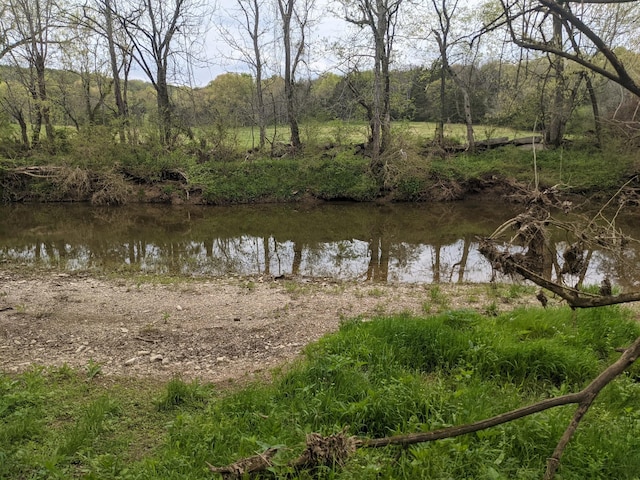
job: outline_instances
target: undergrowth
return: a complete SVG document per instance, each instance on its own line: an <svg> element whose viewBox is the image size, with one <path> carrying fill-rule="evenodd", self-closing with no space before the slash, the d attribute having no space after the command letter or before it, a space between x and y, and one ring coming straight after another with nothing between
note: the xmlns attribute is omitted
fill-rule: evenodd
<svg viewBox="0 0 640 480"><path fill-rule="evenodd" d="M223 158L202 156L199 148L189 142L170 151L155 144L130 145L114 143L108 133L97 127L70 139L68 153L52 155L39 151L9 159L0 158L0 198L6 201L69 201L90 200L94 192L103 190L125 192L112 199L98 199L101 204L136 200L135 193L142 186L165 185L169 194L174 190L196 196L208 204L226 204L267 202L293 202L308 196L324 200L370 201L382 196L395 201L455 200L467 193L502 182L533 183L533 153L513 147L506 147L474 154L440 155L425 148L425 139L406 130L399 129L388 152L383 155L384 178L376 180L370 172L370 157L352 143L317 142L301 152L273 158L268 151L247 154L243 149ZM572 193L612 192L638 172L638 162L633 152L585 149L574 147L538 152L536 158L541 188L555 186ZM33 165L51 165L65 169L54 176L15 175L11 170ZM99 180L77 182L82 178ZM121 198L128 190L127 199Z"/></svg>
<svg viewBox="0 0 640 480"><path fill-rule="evenodd" d="M566 405L477 433L405 448L359 449L343 467L324 467L314 472L293 472L285 464L300 453L306 433L335 434L347 426L351 435L374 437L431 430L483 419L542 399L580 390L619 355L615 349L628 345L640 332L640 327L623 308L609 307L575 312L565 309L520 309L494 317L463 310L422 318L400 315L364 321L357 319L345 321L339 331L306 348L304 359L273 373L273 381L253 383L228 390L175 378L162 387L124 379L107 381L62 367L57 369L36 368L20 375L0 375L0 478L183 479L209 478L205 461L220 466L275 446L280 448L268 478L331 478L336 479L541 478L546 461L575 410ZM640 468L640 368L635 366L603 390L566 450L559 473L563 479L603 478L634 479Z"/></svg>

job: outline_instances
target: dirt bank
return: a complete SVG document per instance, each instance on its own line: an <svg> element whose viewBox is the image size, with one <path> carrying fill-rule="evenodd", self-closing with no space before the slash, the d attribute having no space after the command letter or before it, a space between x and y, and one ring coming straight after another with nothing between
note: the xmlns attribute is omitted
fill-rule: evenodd
<svg viewBox="0 0 640 480"><path fill-rule="evenodd" d="M435 296L428 285L379 285L314 281L304 279L236 278L177 281L173 284L139 283L131 279L118 280L63 274L20 274L0 270L0 370L8 372L24 371L32 364L83 367L92 361L101 364L103 374L110 375L169 377L178 374L188 378L197 377L207 381L218 381L263 372L298 355L305 345L338 328L342 318L369 318L379 314L406 311L418 314L427 309L457 308L464 305L483 311L493 303L501 311L519 304L536 302L532 295L524 295L508 302L489 287L481 285L439 286Z"/></svg>

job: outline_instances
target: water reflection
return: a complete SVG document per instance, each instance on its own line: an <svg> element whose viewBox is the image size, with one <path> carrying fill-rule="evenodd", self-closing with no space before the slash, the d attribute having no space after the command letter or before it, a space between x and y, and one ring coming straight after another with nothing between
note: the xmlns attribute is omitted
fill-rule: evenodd
<svg viewBox="0 0 640 480"><path fill-rule="evenodd" d="M397 205L325 204L317 206L281 205L221 207L175 207L146 205L107 209L81 205L13 205L0 207L0 260L37 265L64 270L134 271L178 275L219 276L233 273L243 275L279 275L286 274L377 282L488 282L494 274L489 264L477 251L476 237L489 234L499 225L516 213L515 206L470 201L448 204L424 205ZM598 251L588 252L591 261L586 272L586 283L598 283L606 274L624 286L638 285L637 246L631 245L624 253L626 261L620 263ZM629 233L640 238L639 227L629 221ZM557 239L555 243L561 252L566 239Z"/></svg>

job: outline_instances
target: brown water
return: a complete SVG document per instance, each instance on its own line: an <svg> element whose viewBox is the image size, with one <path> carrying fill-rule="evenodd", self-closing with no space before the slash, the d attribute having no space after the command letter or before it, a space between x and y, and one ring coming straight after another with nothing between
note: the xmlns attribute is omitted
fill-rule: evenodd
<svg viewBox="0 0 640 480"><path fill-rule="evenodd" d="M477 252L476 237L488 235L505 221L517 213L516 207L500 203L485 203L467 201L444 204L414 205L324 204L316 206L272 205L222 207L182 207L139 205L116 208L102 208L76 204L45 204L0 206L0 261L68 271L132 272L202 276L247 275L279 275L286 274L363 281L420 283L443 282L488 282L493 274L490 264ZM625 252L625 261L615 261L600 252L593 252L585 283L598 283L607 274L618 284L628 287L640 285L638 266L640 247L632 244ZM640 225L629 217L624 231L640 239ZM556 241L559 251L563 250L563 238Z"/></svg>

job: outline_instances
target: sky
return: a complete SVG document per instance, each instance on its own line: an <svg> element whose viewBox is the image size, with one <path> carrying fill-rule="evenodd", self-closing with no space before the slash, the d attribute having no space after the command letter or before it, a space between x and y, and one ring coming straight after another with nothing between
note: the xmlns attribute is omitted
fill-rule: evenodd
<svg viewBox="0 0 640 480"><path fill-rule="evenodd" d="M249 72L247 65L240 60L234 61L228 58L235 55L232 48L221 39L218 25L222 24L230 29L235 27L236 22L229 18L229 13L237 6L236 0L219 0L204 42L203 56L207 59L205 63L193 68L193 74L195 86L205 86L218 75L229 72ZM312 35L309 42L314 52L310 55L312 73L316 72L332 70L336 62L335 57L327 51L326 44L330 41L343 37L346 29L351 27L342 19L329 13L329 0L316 0L318 13L322 16L312 30ZM279 34L279 26L276 30L271 37Z"/></svg>
<svg viewBox="0 0 640 480"><path fill-rule="evenodd" d="M369 58L371 42L368 27L359 28L347 22L337 0L315 0L317 20L312 28L307 55L309 70L299 72L297 78L316 77L325 72L342 73L333 45L336 41L341 41L354 48L356 52L363 53L362 58ZM206 32L196 52L202 61L192 65L190 73L184 68L172 79L173 83L201 87L205 86L219 75L227 72L240 73L253 73L247 65L239 59L240 55L226 42L222 38L220 31L221 25L228 30L238 29L238 23L233 13L237 8L237 0L218 0ZM399 32L394 44L394 56L395 66L417 66L431 63L438 55L433 40L409 38ZM404 25L417 20L417 26L422 28L423 33L418 34L425 38L435 17L430 11L430 2L426 1L410 4L407 0L401 7L402 16L397 23ZM283 62L277 57L269 68L267 74L282 74L278 69ZM275 24L267 35L272 41L281 35L280 25ZM463 5L478 4L479 0L459 0L459 8ZM134 69L131 77L144 79L142 72ZM349 43L346 39L355 32L354 43ZM248 41L247 34L238 33L236 38L244 38ZM264 0L273 4L275 0Z"/></svg>

